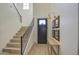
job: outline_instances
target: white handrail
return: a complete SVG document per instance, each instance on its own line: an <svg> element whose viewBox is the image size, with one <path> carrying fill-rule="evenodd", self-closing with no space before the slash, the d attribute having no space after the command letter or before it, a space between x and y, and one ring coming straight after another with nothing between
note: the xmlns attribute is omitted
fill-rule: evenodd
<svg viewBox="0 0 79 59"><path fill-rule="evenodd" d="M22 23L22 17L20 13L14 3L13 4L17 12L20 17L20 23Z"/></svg>

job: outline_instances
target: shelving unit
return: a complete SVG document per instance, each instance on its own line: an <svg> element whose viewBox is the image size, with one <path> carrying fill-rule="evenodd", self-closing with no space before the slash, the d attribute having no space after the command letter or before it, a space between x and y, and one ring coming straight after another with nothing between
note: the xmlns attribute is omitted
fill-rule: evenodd
<svg viewBox="0 0 79 59"><path fill-rule="evenodd" d="M60 16L54 16L54 19L52 21L52 34L53 38L54 38L59 41L60 41Z"/></svg>
<svg viewBox="0 0 79 59"><path fill-rule="evenodd" d="M48 43L51 49L51 55L52 53L52 49L56 55L59 55L60 47L60 42L56 40L56 39L51 37L51 38L48 39Z"/></svg>
<svg viewBox="0 0 79 59"><path fill-rule="evenodd" d="M53 50L55 54L58 55L60 54L60 16L54 16L54 19L52 21L52 37L48 39L48 43L51 49L51 55Z"/></svg>

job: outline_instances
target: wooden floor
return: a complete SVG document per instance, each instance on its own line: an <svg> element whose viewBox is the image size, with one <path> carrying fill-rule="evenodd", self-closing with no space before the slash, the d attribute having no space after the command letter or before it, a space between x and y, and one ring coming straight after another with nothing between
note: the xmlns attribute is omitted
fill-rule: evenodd
<svg viewBox="0 0 79 59"><path fill-rule="evenodd" d="M49 46L46 44L34 44L29 53L27 54L30 55L50 55L51 51L49 50ZM54 53L53 54L54 56Z"/></svg>

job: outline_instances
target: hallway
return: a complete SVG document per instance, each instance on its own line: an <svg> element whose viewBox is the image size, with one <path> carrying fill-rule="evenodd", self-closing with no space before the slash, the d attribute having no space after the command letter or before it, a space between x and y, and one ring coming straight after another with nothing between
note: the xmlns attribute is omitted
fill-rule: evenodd
<svg viewBox="0 0 79 59"><path fill-rule="evenodd" d="M78 6L79 4L61 4L55 3L57 4L51 3L52 4L48 3L10 3L12 4L8 3L1 3L0 6L0 14L1 12L0 17L0 54L5 55L3 54L8 55L78 55L78 49L79 51L78 46L79 46L78 41L78 19L79 21L78 16ZM26 8L24 10L24 7L29 7L28 9Z"/></svg>
<svg viewBox="0 0 79 59"><path fill-rule="evenodd" d="M30 55L50 55L51 51L50 49L49 51L49 47L48 44L34 44L31 49L29 53L27 54ZM53 51L52 54L53 55L55 55Z"/></svg>

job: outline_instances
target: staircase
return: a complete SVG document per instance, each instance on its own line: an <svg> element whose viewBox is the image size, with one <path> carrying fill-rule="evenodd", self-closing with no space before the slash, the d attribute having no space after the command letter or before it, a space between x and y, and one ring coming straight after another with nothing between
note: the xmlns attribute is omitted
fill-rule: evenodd
<svg viewBox="0 0 79 59"><path fill-rule="evenodd" d="M21 27L19 31L13 36L13 40L12 38L9 43L7 43L6 47L2 50L3 52L3 54L16 55L16 54L19 55L21 54L21 38L24 34L27 29L28 28L24 26L22 27Z"/></svg>

